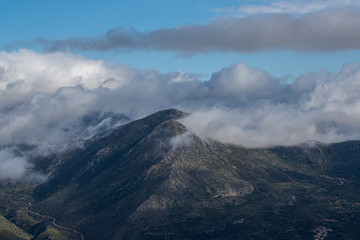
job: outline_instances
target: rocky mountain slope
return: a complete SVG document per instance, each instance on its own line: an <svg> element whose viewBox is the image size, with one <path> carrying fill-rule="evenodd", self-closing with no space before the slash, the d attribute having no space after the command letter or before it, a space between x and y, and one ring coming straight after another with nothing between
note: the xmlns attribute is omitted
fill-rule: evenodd
<svg viewBox="0 0 360 240"><path fill-rule="evenodd" d="M50 176L48 181L36 187L33 193L34 202L30 210L55 218L58 224L81 232L86 240L97 239L325 239L359 239L360 199L360 142L355 141L336 144L325 145L317 143L290 147L276 147L265 149L252 149L218 143L202 139L188 131L178 120L187 114L174 109L158 112L145 118L118 127L106 133L90 139L80 148L75 148L46 161L46 171Z"/></svg>

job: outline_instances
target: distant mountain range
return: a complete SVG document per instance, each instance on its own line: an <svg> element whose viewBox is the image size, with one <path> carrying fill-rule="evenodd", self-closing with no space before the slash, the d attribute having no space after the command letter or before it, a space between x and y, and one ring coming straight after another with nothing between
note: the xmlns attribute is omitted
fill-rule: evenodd
<svg viewBox="0 0 360 240"><path fill-rule="evenodd" d="M191 132L177 120L188 114L171 109L158 112L142 119L130 122L86 140L81 148L74 148L51 158L38 159L37 167L50 177L43 184L2 183L0 189L4 194L11 187L21 190L16 192L19 200L16 206L9 203L0 205L5 224L15 224L19 235L11 228L0 225L0 239L45 239L50 236L54 239L84 239L88 240L111 239L360 239L360 140L327 145L314 142L291 147L277 147L253 149L202 139Z"/></svg>

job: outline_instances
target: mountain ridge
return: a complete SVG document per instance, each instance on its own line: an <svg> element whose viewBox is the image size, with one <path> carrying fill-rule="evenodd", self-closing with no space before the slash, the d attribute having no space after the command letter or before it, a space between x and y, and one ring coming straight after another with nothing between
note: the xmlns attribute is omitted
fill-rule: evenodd
<svg viewBox="0 0 360 240"><path fill-rule="evenodd" d="M327 239L355 239L359 237L356 220L360 215L360 161L360 140L326 145L322 144L302 145L290 147L248 148L201 139L178 121L188 114L172 109L158 112L141 119L133 121L87 140L81 148L72 149L63 153L52 159L47 170L50 175L48 181L37 186L34 192L35 201L30 210L54 217L61 226L68 227L83 233L85 239L245 239L302 239L312 238L320 231L327 231Z"/></svg>

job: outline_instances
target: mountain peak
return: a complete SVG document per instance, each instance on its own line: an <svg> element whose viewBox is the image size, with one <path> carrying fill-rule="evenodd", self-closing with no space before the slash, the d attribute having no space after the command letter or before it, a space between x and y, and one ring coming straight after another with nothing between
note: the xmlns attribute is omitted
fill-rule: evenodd
<svg viewBox="0 0 360 240"><path fill-rule="evenodd" d="M154 113L144 118L145 119L161 119L166 121L167 120L175 120L184 117L188 115L188 113L183 112L177 109L166 109Z"/></svg>

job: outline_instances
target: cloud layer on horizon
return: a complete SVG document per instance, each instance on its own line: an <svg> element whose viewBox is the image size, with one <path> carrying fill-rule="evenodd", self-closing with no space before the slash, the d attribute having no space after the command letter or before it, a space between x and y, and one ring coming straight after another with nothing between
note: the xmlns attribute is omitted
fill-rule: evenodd
<svg viewBox="0 0 360 240"><path fill-rule="evenodd" d="M360 64L346 64L338 74L326 71L305 74L299 77L292 83L283 82L262 70L252 68L241 62L214 72L210 80L203 82L197 80L195 76L180 72L161 74L153 70L140 70L125 66L114 65L100 60L93 60L69 53L37 53L27 49L14 52L0 52L0 150L1 150L0 169L8 163L5 156L16 156L17 147L24 143L32 147L33 153L44 155L61 151L83 139L88 138L101 131L112 128L127 121L124 115L132 119L136 119L162 109L175 108L193 113L182 121L186 127L201 137L248 147L263 147L271 145L296 145L311 139L328 143L360 138ZM27 159L21 159L19 166L24 166L18 175L26 168Z"/></svg>
<svg viewBox="0 0 360 240"><path fill-rule="evenodd" d="M76 51L93 51L132 50L141 49L176 52L182 54L192 54L216 52L232 52L245 53L272 50L287 50L313 52L313 51L326 52L360 49L360 8L321 8L321 11L311 11L301 15L279 12L262 14L255 14L244 16L229 16L216 19L205 25L186 25L173 28L158 29L150 32L140 32L133 29L115 28L111 29L101 36L92 38L72 38L64 40L54 40L43 38L39 38L30 43L17 43L21 46L32 46L36 45L47 51L57 51L61 50Z"/></svg>

